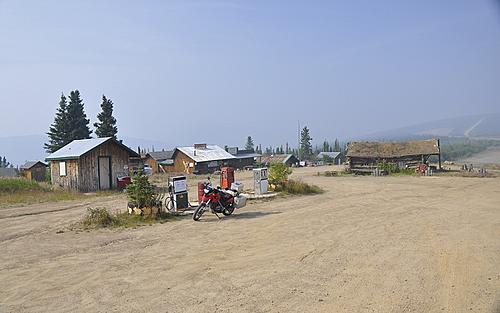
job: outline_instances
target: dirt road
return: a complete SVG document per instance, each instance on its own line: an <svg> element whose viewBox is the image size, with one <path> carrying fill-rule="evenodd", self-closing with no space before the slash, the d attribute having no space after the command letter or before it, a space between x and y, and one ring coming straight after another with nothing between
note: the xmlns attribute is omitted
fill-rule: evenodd
<svg viewBox="0 0 500 313"><path fill-rule="evenodd" d="M251 203L233 216L220 220L207 214L198 224L188 219L134 229L56 233L82 217L87 206L95 206L94 199L87 203L69 202L20 208L0 209L0 312L493 312L500 313L500 178L419 177L316 177L318 169L299 169L294 175L323 187L328 192L318 196L280 198L272 201ZM99 204L113 209L125 207L125 200L120 197L111 197Z"/></svg>

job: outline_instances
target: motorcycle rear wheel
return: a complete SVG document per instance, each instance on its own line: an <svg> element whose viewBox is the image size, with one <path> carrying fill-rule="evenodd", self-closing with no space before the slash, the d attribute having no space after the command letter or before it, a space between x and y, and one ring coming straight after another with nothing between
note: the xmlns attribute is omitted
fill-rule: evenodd
<svg viewBox="0 0 500 313"><path fill-rule="evenodd" d="M203 214L205 210L206 204L201 203L196 209L193 214L193 219L194 221L198 221L201 217Z"/></svg>
<svg viewBox="0 0 500 313"><path fill-rule="evenodd" d="M231 208L225 208L222 212L224 216L228 216L232 214L234 211L234 206L229 207Z"/></svg>

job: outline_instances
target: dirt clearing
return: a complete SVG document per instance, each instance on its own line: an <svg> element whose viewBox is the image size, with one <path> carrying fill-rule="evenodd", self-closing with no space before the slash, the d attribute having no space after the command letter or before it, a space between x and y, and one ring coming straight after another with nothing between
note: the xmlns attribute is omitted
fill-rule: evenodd
<svg viewBox="0 0 500 313"><path fill-rule="evenodd" d="M294 175L326 189L323 195L280 198L272 201L251 203L233 216L220 220L208 213L197 223L188 218L177 221L131 229L56 233L82 217L88 206L105 206L111 209L125 209L126 199L121 196L35 205L0 210L0 312L490 312L499 313L500 306L500 178L422 177L317 177L316 172L327 168L299 169Z"/></svg>

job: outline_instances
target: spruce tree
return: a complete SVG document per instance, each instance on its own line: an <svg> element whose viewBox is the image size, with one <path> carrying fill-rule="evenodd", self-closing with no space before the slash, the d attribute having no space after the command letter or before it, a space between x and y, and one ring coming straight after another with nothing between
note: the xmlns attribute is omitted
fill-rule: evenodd
<svg viewBox="0 0 500 313"><path fill-rule="evenodd" d="M97 116L99 122L93 123L96 128L95 133L99 138L108 137L112 137L117 139L116 135L118 131L116 124L116 120L113 116L113 102L109 99L107 99L104 94L102 97L102 102L101 107L102 111Z"/></svg>
<svg viewBox="0 0 500 313"><path fill-rule="evenodd" d="M78 90L70 91L69 99L69 103L67 109L68 119L68 123L71 127L68 138L70 142L74 140L91 138L90 135L93 132L89 129L88 125L90 121L87 117L84 111L84 105Z"/></svg>
<svg viewBox="0 0 500 313"><path fill-rule="evenodd" d="M59 104L54 120L53 124L51 125L47 134L49 138L49 142L44 145L44 149L49 153L56 151L70 142L70 125L68 119L68 107L66 97L62 93Z"/></svg>
<svg viewBox="0 0 500 313"><path fill-rule="evenodd" d="M307 126L306 126L302 129L301 133L300 148L300 154L302 158L307 158L311 156L312 154L312 145L311 143L312 139L310 135L310 132Z"/></svg>
<svg viewBox="0 0 500 313"><path fill-rule="evenodd" d="M335 139L334 146L334 151L339 152L340 150L340 145L338 139Z"/></svg>
<svg viewBox="0 0 500 313"><path fill-rule="evenodd" d="M254 151L254 142L251 136L248 136L247 139L245 146L245 150L250 150Z"/></svg>
<svg viewBox="0 0 500 313"><path fill-rule="evenodd" d="M323 152L330 152L331 149L330 146L329 142L325 140L323 144Z"/></svg>

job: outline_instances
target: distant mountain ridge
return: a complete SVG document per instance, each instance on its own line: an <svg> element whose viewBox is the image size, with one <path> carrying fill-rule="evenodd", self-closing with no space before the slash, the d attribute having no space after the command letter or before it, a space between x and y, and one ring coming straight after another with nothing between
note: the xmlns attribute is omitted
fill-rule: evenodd
<svg viewBox="0 0 500 313"><path fill-rule="evenodd" d="M393 140L413 138L434 137L464 137L476 139L496 139L500 140L500 113L494 114L487 114L466 116L454 118L432 121L395 129L373 133L362 137L362 139L376 139Z"/></svg>
<svg viewBox="0 0 500 313"><path fill-rule="evenodd" d="M495 114L489 114L475 115L432 121L395 129L379 132L356 138L356 140L397 140L420 139L435 137L465 137L477 139L496 139L500 140L500 113ZM47 155L43 148L44 143L47 142L47 135L31 135L24 136L0 137L0 156L5 156L9 162L17 166L23 165L25 161L40 160L44 160ZM163 149L171 149L175 145L156 140L137 138L124 136L120 137L126 145L136 151L139 145L141 149L161 151Z"/></svg>

